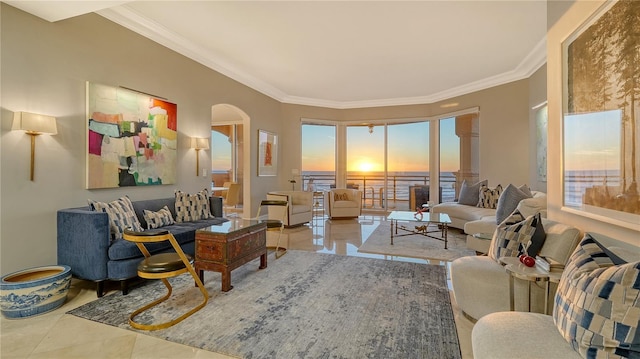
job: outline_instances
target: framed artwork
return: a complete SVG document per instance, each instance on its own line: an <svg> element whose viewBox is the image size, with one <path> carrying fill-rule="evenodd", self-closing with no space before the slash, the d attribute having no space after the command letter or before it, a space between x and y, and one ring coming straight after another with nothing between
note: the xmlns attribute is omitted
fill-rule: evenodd
<svg viewBox="0 0 640 359"><path fill-rule="evenodd" d="M537 165L537 177L538 181L545 182L547 181L547 148L548 112L548 106L545 104L537 109L535 116L536 120L536 147L537 151L536 155Z"/></svg>
<svg viewBox="0 0 640 359"><path fill-rule="evenodd" d="M563 210L627 228L640 229L640 198L638 190L640 179L640 143L638 121L640 114L640 63L635 22L640 9L640 1L619 1L606 3L586 22L563 43L563 175Z"/></svg>
<svg viewBox="0 0 640 359"><path fill-rule="evenodd" d="M259 151L258 156L258 176L277 176L277 135L264 130L258 130L258 147Z"/></svg>
<svg viewBox="0 0 640 359"><path fill-rule="evenodd" d="M91 189L170 184L176 183L177 154L177 105L153 96L122 88L87 82L86 188Z"/></svg>

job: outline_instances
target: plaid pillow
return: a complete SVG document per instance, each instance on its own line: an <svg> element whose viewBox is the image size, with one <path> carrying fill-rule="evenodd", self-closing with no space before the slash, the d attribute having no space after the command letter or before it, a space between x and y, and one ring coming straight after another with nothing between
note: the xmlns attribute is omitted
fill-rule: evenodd
<svg viewBox="0 0 640 359"><path fill-rule="evenodd" d="M110 229L112 240L121 239L123 231L128 228L135 231L141 231L143 230L136 215L131 202L128 196L125 196L109 203L98 202L90 199L88 200L90 208L94 211L107 213L109 218Z"/></svg>
<svg viewBox="0 0 640 359"><path fill-rule="evenodd" d="M490 246L488 256L497 261L501 257L516 257L523 253L526 249L528 255L534 257L538 254L544 243L546 236L542 223L540 213L526 218L517 210L496 228Z"/></svg>
<svg viewBox="0 0 640 359"><path fill-rule="evenodd" d="M193 195L188 194L178 190L175 191L175 200L176 222L183 222L196 221L196 220L212 218L209 206L209 197L207 188Z"/></svg>
<svg viewBox="0 0 640 359"><path fill-rule="evenodd" d="M163 208L156 212L151 211L145 209L143 214L144 218L147 223L147 229L151 229L158 228L169 225L174 224L175 222L169 209L166 205Z"/></svg>
<svg viewBox="0 0 640 359"><path fill-rule="evenodd" d="M586 358L640 358L640 262L617 264L624 262L611 253L587 233L571 256L563 273L556 293L553 319L559 331L575 350Z"/></svg>

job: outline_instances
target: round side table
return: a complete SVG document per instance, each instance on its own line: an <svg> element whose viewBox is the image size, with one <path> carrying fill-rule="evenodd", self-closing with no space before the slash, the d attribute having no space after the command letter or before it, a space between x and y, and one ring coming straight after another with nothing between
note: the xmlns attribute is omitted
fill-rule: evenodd
<svg viewBox="0 0 640 359"><path fill-rule="evenodd" d="M528 267L521 263L517 257L500 257L499 262L503 264L506 271L509 275L510 308L511 312L515 310L514 299L514 278L516 278L527 281L527 295L528 311L531 312L531 283L536 282L544 282L545 288L545 299L544 314L549 314L548 304L550 293L550 282L558 282L561 275L559 272L550 272L540 268L538 266Z"/></svg>

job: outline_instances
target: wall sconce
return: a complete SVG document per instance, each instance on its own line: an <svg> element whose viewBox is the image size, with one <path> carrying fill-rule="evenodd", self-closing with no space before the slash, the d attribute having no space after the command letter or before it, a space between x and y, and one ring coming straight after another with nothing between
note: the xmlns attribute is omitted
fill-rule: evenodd
<svg viewBox="0 0 640 359"><path fill-rule="evenodd" d="M23 130L27 134L31 136L31 153L30 176L30 180L34 181L34 169L35 147L35 137L41 134L48 134L53 135L57 134L56 118L55 117L25 112L15 112L12 126L12 130Z"/></svg>
<svg viewBox="0 0 640 359"><path fill-rule="evenodd" d="M199 176L199 151L203 149L209 149L209 142L208 138L204 138L192 137L191 140L191 148L195 149L196 151L196 176Z"/></svg>

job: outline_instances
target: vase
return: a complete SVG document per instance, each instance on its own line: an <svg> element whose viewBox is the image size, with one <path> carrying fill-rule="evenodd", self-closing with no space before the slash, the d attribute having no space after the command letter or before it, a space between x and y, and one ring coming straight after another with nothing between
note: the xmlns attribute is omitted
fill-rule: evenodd
<svg viewBox="0 0 640 359"><path fill-rule="evenodd" d="M70 286L71 278L71 267L64 265L54 265L31 268L23 270L6 275L1 278L0 287L0 309L3 316L9 319L13 319L24 318L45 313L53 310L59 307L64 303Z"/></svg>

